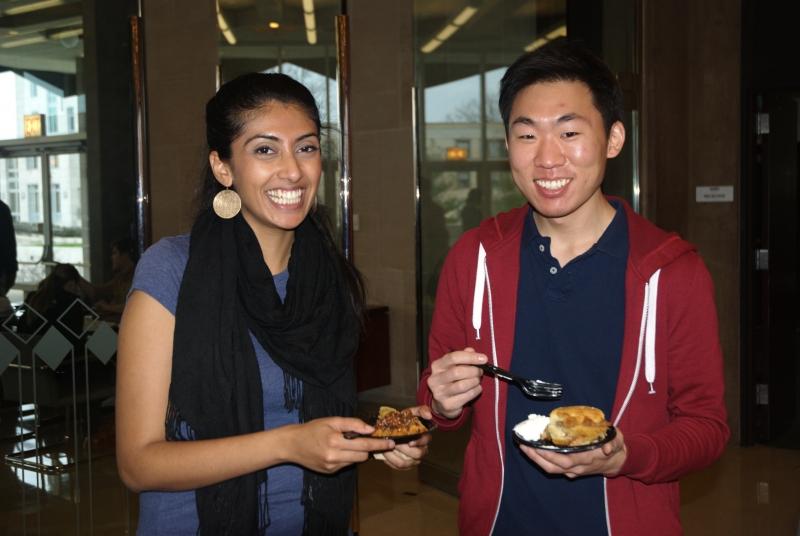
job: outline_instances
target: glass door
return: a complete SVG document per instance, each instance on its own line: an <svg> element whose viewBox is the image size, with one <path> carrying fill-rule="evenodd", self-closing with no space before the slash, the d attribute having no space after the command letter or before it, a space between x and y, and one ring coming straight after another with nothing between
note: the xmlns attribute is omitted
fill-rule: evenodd
<svg viewBox="0 0 800 536"><path fill-rule="evenodd" d="M0 524L9 534L124 533L130 531L130 496L118 479L114 454L113 414L117 315L99 309L102 284L117 275L111 260L112 244L135 233L135 186L133 152L132 104L128 92L131 73L128 16L135 13L135 0L110 0L102 2L17 0L0 3L0 200L8 207L18 270L4 280L11 288L0 288L0 298L13 307L9 312L0 305L0 504Z"/></svg>

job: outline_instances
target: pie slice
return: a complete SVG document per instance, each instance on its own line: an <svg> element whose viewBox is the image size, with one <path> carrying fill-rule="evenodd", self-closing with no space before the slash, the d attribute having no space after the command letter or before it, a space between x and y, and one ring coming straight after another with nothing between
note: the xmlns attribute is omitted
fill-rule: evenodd
<svg viewBox="0 0 800 536"><path fill-rule="evenodd" d="M373 437L397 437L421 434L427 432L427 428L411 410L407 409L399 411L390 407L382 406L379 411L378 418L375 424L375 430L372 434Z"/></svg>

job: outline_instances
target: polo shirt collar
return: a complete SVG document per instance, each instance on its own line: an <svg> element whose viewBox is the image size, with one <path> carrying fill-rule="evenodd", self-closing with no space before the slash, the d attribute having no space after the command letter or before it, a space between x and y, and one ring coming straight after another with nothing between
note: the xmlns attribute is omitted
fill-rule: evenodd
<svg viewBox="0 0 800 536"><path fill-rule="evenodd" d="M627 256L628 252L628 243L627 222L622 203L616 200L610 200L611 205L615 208L615 215L611 222L592 249L599 251L614 257L623 258ZM533 217L533 210L530 205L528 208L523 230L523 242L533 244L543 243L549 246L550 241L550 237L543 237L539 232Z"/></svg>

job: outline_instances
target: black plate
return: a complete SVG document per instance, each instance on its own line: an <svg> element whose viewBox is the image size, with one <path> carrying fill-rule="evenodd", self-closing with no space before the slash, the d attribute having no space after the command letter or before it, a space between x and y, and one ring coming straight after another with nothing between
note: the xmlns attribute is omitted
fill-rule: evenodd
<svg viewBox="0 0 800 536"><path fill-rule="evenodd" d="M550 440L541 440L531 441L523 438L514 431L514 438L517 443L539 449L566 454L586 451L595 449L612 440L616 435L616 430L614 426L609 426L605 437L599 441L585 445L577 446L562 446L554 445Z"/></svg>
<svg viewBox="0 0 800 536"><path fill-rule="evenodd" d="M369 434L360 434L353 432L346 432L343 434L346 439L351 439L363 437L382 439L392 439L397 444L407 443L419 438L425 433L433 431L437 427L435 422L419 417L418 417L422 424L427 428L426 432L416 434L397 436L388 436L376 437ZM373 422L369 422L369 424L374 425L374 420Z"/></svg>

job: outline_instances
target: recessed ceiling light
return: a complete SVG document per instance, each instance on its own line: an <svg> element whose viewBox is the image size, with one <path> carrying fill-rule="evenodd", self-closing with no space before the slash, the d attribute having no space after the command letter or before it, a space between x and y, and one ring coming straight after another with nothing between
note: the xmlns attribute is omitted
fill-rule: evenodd
<svg viewBox="0 0 800 536"><path fill-rule="evenodd" d="M276 21L271 21L268 23L268 27L271 29L279 29L280 27L280 23Z"/></svg>
<svg viewBox="0 0 800 536"><path fill-rule="evenodd" d="M438 32L436 36L429 40L420 50L424 53L429 53L434 51L472 18L478 10L476 7L467 5L455 17Z"/></svg>
<svg viewBox="0 0 800 536"><path fill-rule="evenodd" d="M7 41L0 44L0 48L13 48L35 44L42 43L47 41L47 37L41 35L34 36L25 38L12 41Z"/></svg>
<svg viewBox="0 0 800 536"><path fill-rule="evenodd" d="M63 4L65 0L41 0L43 1L34 2L29 4L12 7L4 10L5 15L16 15L40 10L58 6Z"/></svg>

